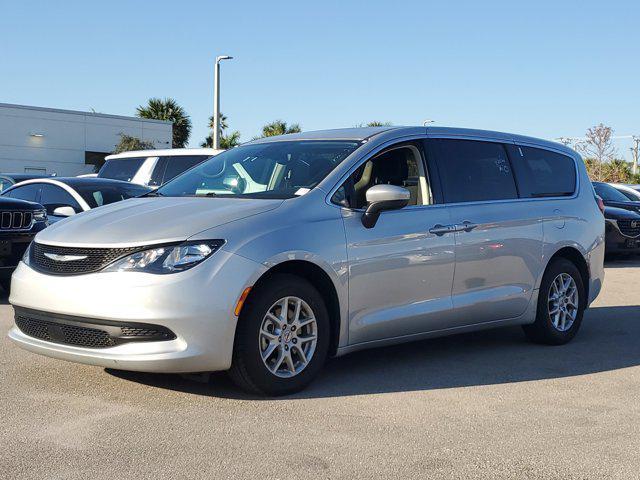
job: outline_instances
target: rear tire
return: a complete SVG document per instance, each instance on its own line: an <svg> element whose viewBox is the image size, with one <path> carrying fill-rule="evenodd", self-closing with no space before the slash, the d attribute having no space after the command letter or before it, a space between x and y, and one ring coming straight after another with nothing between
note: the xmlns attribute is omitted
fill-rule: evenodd
<svg viewBox="0 0 640 480"><path fill-rule="evenodd" d="M580 328L587 302L582 276L575 264L564 258L557 258L550 263L543 277L538 295L538 299L536 320L533 324L522 326L527 337L534 342L552 345L559 345L567 343L572 340Z"/></svg>
<svg viewBox="0 0 640 480"><path fill-rule="evenodd" d="M330 337L330 324L327 310L321 295L308 281L291 274L276 274L265 283L257 287L250 295L241 312L236 329L232 365L229 373L233 381L242 389L249 392L274 396L291 394L304 389L318 374L326 360Z"/></svg>

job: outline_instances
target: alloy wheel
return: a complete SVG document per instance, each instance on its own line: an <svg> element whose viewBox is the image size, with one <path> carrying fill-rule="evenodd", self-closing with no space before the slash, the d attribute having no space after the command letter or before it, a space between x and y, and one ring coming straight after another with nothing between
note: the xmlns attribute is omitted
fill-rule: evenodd
<svg viewBox="0 0 640 480"><path fill-rule="evenodd" d="M571 328L577 316L579 304L579 298L578 289L575 281L572 276L566 273L560 273L551 284L548 294L548 308L549 318L554 328L561 332L565 332Z"/></svg>
<svg viewBox="0 0 640 480"><path fill-rule="evenodd" d="M307 367L313 356L317 345L317 323L313 312L309 305L302 299L294 296L288 296L280 299L269 308L262 321L258 337L260 355L264 364L271 373L281 378L289 378L297 375Z"/></svg>

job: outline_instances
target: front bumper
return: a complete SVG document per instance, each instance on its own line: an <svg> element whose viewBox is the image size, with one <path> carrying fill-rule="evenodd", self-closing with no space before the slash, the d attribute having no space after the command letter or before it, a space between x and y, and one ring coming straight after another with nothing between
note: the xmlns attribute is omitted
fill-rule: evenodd
<svg viewBox="0 0 640 480"><path fill-rule="evenodd" d="M614 222L608 220L606 224L605 243L606 253L640 253L640 237L629 237L621 233L617 226Z"/></svg>
<svg viewBox="0 0 640 480"><path fill-rule="evenodd" d="M238 299L244 289L252 284L266 270L264 266L242 257L220 250L200 265L184 272L168 275L156 275L126 272L104 273L62 277L42 274L20 263L13 276L10 303L18 307L55 314L120 322L138 322L164 326L176 334L174 340L129 342L106 348L88 348L52 342L28 336L15 326L9 331L9 338L27 350L60 359L123 370L151 372L178 373L225 370L230 367L237 319L233 312Z"/></svg>

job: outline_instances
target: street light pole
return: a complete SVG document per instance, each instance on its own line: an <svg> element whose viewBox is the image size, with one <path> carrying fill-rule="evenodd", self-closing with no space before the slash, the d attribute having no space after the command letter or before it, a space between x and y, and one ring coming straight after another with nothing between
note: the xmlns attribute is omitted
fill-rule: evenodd
<svg viewBox="0 0 640 480"><path fill-rule="evenodd" d="M218 56L215 61L214 74L214 103L213 126L213 132L212 136L214 149L220 149L220 61L234 58L230 56Z"/></svg>

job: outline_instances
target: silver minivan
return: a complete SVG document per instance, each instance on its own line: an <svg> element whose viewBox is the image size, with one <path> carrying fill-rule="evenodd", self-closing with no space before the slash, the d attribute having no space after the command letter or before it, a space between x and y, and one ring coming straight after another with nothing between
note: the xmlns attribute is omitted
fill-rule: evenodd
<svg viewBox="0 0 640 480"><path fill-rule="evenodd" d="M501 326L522 325L527 338L554 346L570 341L579 329L585 309L599 294L603 282L604 220L580 155L562 145L533 138L496 132L436 127L378 127L308 132L256 140L211 158L148 195L89 211L59 222L38 234L13 276L10 300L15 309L15 324L8 336L23 348L56 358L123 370L182 373L227 370L242 388L272 396L301 390L318 374L326 358L372 347Z"/></svg>

